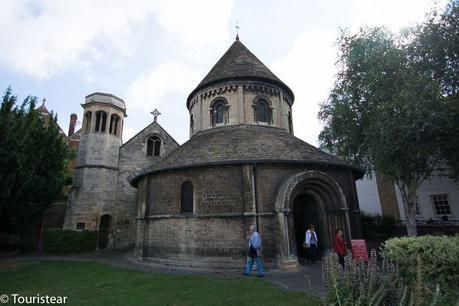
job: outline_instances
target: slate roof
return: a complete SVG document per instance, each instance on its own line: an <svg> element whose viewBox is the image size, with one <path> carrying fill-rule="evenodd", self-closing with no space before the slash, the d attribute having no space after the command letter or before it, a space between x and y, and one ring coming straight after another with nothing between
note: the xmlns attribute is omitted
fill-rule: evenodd
<svg viewBox="0 0 459 306"><path fill-rule="evenodd" d="M360 178L363 174L362 170L311 145L292 135L283 129L272 127L249 125L234 125L230 126L219 127L199 132L188 141L164 157L160 162L131 175L128 179L132 186L136 186L139 179L148 174L169 170L211 165L228 164L245 164L254 162L263 163L293 163L327 165L347 168L355 172Z"/></svg>
<svg viewBox="0 0 459 306"><path fill-rule="evenodd" d="M199 90L223 81L240 80L256 80L271 83L280 87L286 91L290 95L293 103L294 95L291 89L276 76L250 51L237 39L215 65L194 90L189 94L187 101L187 106L189 109L189 104L191 99Z"/></svg>

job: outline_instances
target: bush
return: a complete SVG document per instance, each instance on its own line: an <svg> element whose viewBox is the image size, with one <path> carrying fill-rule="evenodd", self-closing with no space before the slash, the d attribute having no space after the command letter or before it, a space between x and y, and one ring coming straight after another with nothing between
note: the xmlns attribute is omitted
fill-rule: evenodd
<svg viewBox="0 0 459 306"><path fill-rule="evenodd" d="M84 231L62 230L46 230L44 237L44 248L45 252L53 254L62 254L83 252L92 251L96 249L97 239L97 231Z"/></svg>
<svg viewBox="0 0 459 306"><path fill-rule="evenodd" d="M382 254L385 259L397 265L401 276L404 282L411 290L416 291L422 290L428 295L434 295L439 288L439 305L453 305L458 301L459 297L459 236L421 236L419 237L411 237L393 238L386 241L383 246L382 250Z"/></svg>
<svg viewBox="0 0 459 306"><path fill-rule="evenodd" d="M351 256L345 257L345 270L339 265L337 255L333 253L327 257L322 268L322 276L328 290L324 297L324 301L325 305L404 305L398 302L403 299L403 289L399 284L399 275L396 266L385 261L379 266L377 262L377 255L375 250L371 250L368 264L360 260L353 260Z"/></svg>

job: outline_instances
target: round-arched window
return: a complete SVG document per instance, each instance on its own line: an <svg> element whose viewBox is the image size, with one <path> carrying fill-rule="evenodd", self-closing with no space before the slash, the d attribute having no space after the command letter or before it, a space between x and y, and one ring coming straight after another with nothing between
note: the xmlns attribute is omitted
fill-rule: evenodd
<svg viewBox="0 0 459 306"><path fill-rule="evenodd" d="M227 103L224 99L220 99L212 103L211 110L211 123L213 127L217 124L223 124L227 122L227 113L226 115L227 109Z"/></svg>
<svg viewBox="0 0 459 306"><path fill-rule="evenodd" d="M216 108L216 123L223 123L224 121L224 116L225 108L223 104L221 103L219 103Z"/></svg>
<svg viewBox="0 0 459 306"><path fill-rule="evenodd" d="M161 139L158 137L156 136L152 136L147 139L147 156L160 156L161 144Z"/></svg>
<svg viewBox="0 0 459 306"><path fill-rule="evenodd" d="M97 112L96 113L96 122L95 131L98 132L105 132L106 130L107 113L104 111L99 111Z"/></svg>
<svg viewBox="0 0 459 306"><path fill-rule="evenodd" d="M193 186L191 182L187 181L188 182L183 183L181 189L181 208L180 212L183 213L192 213L193 211Z"/></svg>
<svg viewBox="0 0 459 306"><path fill-rule="evenodd" d="M267 102L268 101L260 100L256 102L255 109L255 120L258 122L262 122L267 123L270 121L269 118L269 106Z"/></svg>

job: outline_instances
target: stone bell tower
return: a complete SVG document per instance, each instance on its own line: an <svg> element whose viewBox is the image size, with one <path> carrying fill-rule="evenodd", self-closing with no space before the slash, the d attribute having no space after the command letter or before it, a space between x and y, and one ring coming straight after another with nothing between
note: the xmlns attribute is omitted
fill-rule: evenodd
<svg viewBox="0 0 459 306"><path fill-rule="evenodd" d="M99 230L99 240L103 240L104 232L109 233L113 216L118 173L118 163L119 151L122 141L123 122L126 115L126 108L123 100L111 94L97 92L87 96L82 106L84 110L82 130L76 167L73 183L72 193L68 202L64 228L75 230Z"/></svg>

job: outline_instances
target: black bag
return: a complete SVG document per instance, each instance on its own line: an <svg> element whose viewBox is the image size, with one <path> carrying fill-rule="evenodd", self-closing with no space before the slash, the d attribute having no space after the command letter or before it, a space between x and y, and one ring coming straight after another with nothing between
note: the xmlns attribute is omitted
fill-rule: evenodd
<svg viewBox="0 0 459 306"><path fill-rule="evenodd" d="M249 251L249 257L255 258L256 256L257 258L257 250L252 246L250 246Z"/></svg>

